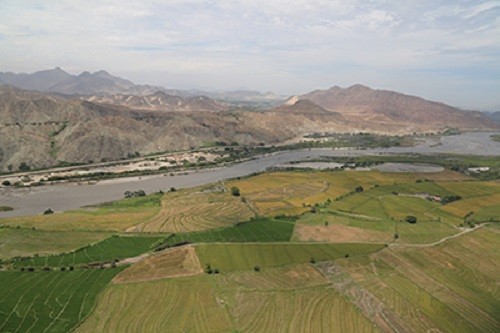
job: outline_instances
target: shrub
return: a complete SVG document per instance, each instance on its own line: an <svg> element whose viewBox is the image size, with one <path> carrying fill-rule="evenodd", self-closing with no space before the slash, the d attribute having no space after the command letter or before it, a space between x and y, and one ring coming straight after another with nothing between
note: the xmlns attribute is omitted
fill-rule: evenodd
<svg viewBox="0 0 500 333"><path fill-rule="evenodd" d="M417 222L417 218L415 216L409 215L405 218L405 221L409 223L414 224Z"/></svg>
<svg viewBox="0 0 500 333"><path fill-rule="evenodd" d="M240 196L240 189L237 187L232 187L231 190L231 194L234 196Z"/></svg>
<svg viewBox="0 0 500 333"><path fill-rule="evenodd" d="M45 215L53 214L55 212L50 208L46 209L43 213Z"/></svg>
<svg viewBox="0 0 500 333"><path fill-rule="evenodd" d="M11 184L12 183L8 180L6 180L2 182L2 185L5 186L10 186Z"/></svg>
<svg viewBox="0 0 500 333"><path fill-rule="evenodd" d="M364 188L360 185L356 187L355 188L355 192L359 193L364 191Z"/></svg>
<svg viewBox="0 0 500 333"><path fill-rule="evenodd" d="M311 258L310 261L311 264L315 264L316 262L315 258Z"/></svg>
<svg viewBox="0 0 500 333"><path fill-rule="evenodd" d="M259 265L255 265L254 267L254 271L256 272L260 272L260 266Z"/></svg>

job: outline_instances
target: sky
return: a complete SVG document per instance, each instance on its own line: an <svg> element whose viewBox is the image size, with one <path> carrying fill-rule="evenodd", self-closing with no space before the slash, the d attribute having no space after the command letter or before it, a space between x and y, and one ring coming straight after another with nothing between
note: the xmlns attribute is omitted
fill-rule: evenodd
<svg viewBox="0 0 500 333"><path fill-rule="evenodd" d="M104 70L137 83L161 85L167 88L217 90L249 89L291 95L337 86L346 87L359 83L378 89L388 89L447 103L461 108L500 110L500 0L471 1L455 0L315 0L311 1L297 0L199 1L195 0L143 1L115 0L106 1L86 0L0 0L0 71L31 72L60 66L69 73Z"/></svg>

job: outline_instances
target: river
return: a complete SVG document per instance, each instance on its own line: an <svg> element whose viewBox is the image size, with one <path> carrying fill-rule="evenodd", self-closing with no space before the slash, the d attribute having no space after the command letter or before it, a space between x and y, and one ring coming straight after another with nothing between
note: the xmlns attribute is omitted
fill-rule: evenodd
<svg viewBox="0 0 500 333"><path fill-rule="evenodd" d="M500 156L500 143L490 140L490 136L498 133L472 132L453 136L445 136L440 139L430 139L420 143L414 147L397 147L360 150L341 150L323 149L288 151L281 152L222 168L195 172L187 175L159 175L105 180L93 185L80 185L73 183L31 188L10 188L4 187L0 189L0 206L11 206L15 210L8 212L0 212L0 217L8 217L32 215L39 214L48 208L58 211L63 211L123 198L124 192L129 191L143 190L150 193L160 190L167 190L171 187L180 188L192 187L262 171L270 167L290 162L325 156L352 156L406 153L432 154L439 153L454 153L478 155Z"/></svg>

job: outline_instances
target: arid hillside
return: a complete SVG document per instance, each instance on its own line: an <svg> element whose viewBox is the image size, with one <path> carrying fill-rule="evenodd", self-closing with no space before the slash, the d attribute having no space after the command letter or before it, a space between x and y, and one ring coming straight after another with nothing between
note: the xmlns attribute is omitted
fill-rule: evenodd
<svg viewBox="0 0 500 333"><path fill-rule="evenodd" d="M445 104L426 100L419 97L407 95L392 91L382 90L375 90L359 84L345 89L336 86L326 90L318 90L293 98L302 100L307 99L328 110L337 112L341 114L352 122L360 126L375 127L379 125L392 127L396 126L405 128L428 129L441 126L457 127L462 129L479 130L494 128L496 125L481 112L467 111L452 107Z"/></svg>

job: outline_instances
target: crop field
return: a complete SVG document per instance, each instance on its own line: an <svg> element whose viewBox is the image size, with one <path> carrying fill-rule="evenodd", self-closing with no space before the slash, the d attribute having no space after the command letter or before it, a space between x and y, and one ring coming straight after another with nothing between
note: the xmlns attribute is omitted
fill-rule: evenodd
<svg viewBox="0 0 500 333"><path fill-rule="evenodd" d="M38 230L63 231L124 231L128 228L144 221L148 220L160 210L160 198L158 194L153 194L145 197L129 198L92 207L71 211L46 215L41 215L0 219L0 225L15 227L19 226L29 228L35 228Z"/></svg>
<svg viewBox="0 0 500 333"><path fill-rule="evenodd" d="M306 206L322 203L328 199L334 200L353 191L356 186L360 185L367 189L377 186L389 186L386 192L396 191L409 186L407 192L422 192L429 191L436 192L437 195L449 192L432 182L415 183L418 179L439 180L449 179L450 178L463 180L469 178L453 172L447 171L440 173L427 173L423 174L413 173L385 173L374 171L314 172L302 172L271 172L240 180L234 180L227 183L228 187L236 186L240 188L241 194L257 208L260 214L269 215L277 215L282 214L297 215L310 210Z"/></svg>
<svg viewBox="0 0 500 333"><path fill-rule="evenodd" d="M347 293L350 291L358 297L353 298L359 307L363 308L362 300L371 295L374 303L382 302L387 312L385 317L395 319L392 324L407 325L405 330L418 331L489 332L498 332L500 328L500 295L497 285L500 268L500 257L497 249L500 235L484 228L434 247L414 249L408 248L388 249L368 256L336 261L339 267L330 271L330 277L340 285L340 289ZM338 273L343 270L344 275Z"/></svg>
<svg viewBox="0 0 500 333"><path fill-rule="evenodd" d="M110 285L99 298L97 308L92 314L75 332L124 332L232 332L232 323L224 305L216 296L212 281L205 275L194 277L162 280L139 283L131 283Z"/></svg>
<svg viewBox="0 0 500 333"><path fill-rule="evenodd" d="M101 263L109 261L137 256L151 250L151 246L162 237L144 237L122 236L112 236L100 242L78 250L74 252L48 256L40 256L31 258L27 258L14 262L14 267L61 267L74 266L91 263Z"/></svg>
<svg viewBox="0 0 500 333"><path fill-rule="evenodd" d="M148 281L185 276L195 275L203 272L197 255L193 247L189 246L184 246L171 249L161 253L155 254L147 258L128 268L116 276L113 281L116 283L126 283Z"/></svg>
<svg viewBox="0 0 500 333"><path fill-rule="evenodd" d="M347 255L352 256L373 252L383 248L383 244L328 244L324 243L318 244L307 243L302 244L298 243L256 244L249 243L247 244L207 244L195 246L201 265L210 264L212 268L217 268L223 272L248 269L252 269L256 266L262 268L282 266L289 264L309 262L312 258L316 261L331 260L343 257Z"/></svg>
<svg viewBox="0 0 500 333"><path fill-rule="evenodd" d="M500 218L500 182L480 181L449 171L421 174L368 171L295 171L265 173L250 177L143 197L125 199L70 212L0 220L0 332L393 332L500 332L500 251L500 225L494 222ZM239 187L241 197L230 195L232 186ZM448 201L460 196L457 201L444 204L438 201L443 197ZM409 215L416 217L416 223L405 222Z"/></svg>
<svg viewBox="0 0 500 333"><path fill-rule="evenodd" d="M111 285L100 298L96 311L75 332L137 332L141 331L170 332L232 332L287 332L291 331L312 332L326 331L331 332L377 332L376 328L348 302L330 288L327 280L309 264L279 268L274 268L261 272L245 272L214 276L202 275L196 277L164 280L135 284Z"/></svg>
<svg viewBox="0 0 500 333"><path fill-rule="evenodd" d="M109 237L109 233L86 232L62 232L35 230L24 228L5 228L0 228L0 259L4 259L16 257L32 256L36 254L55 254L63 252L67 252L75 250L90 243L99 242L105 238Z"/></svg>
<svg viewBox="0 0 500 333"><path fill-rule="evenodd" d="M279 219L259 218L246 222L242 222L230 227L214 229L206 231L184 233L176 234L167 238L163 244L168 245L178 244L183 242L192 243L203 243L226 242L238 243L253 242L284 242L289 241L295 226L294 222L284 219Z"/></svg>
<svg viewBox="0 0 500 333"><path fill-rule="evenodd" d="M0 272L0 332L68 332L89 315L94 308L96 296L122 268L87 270L40 272Z"/></svg>
<svg viewBox="0 0 500 333"><path fill-rule="evenodd" d="M219 193L188 191L177 192L165 194L161 202L161 209L158 214L147 221L136 226L128 229L128 231L139 232L170 232L174 233L204 230L212 228L222 227L234 224L238 222L247 220L255 214L249 206L241 201L240 198L234 197L229 193L225 192Z"/></svg>

